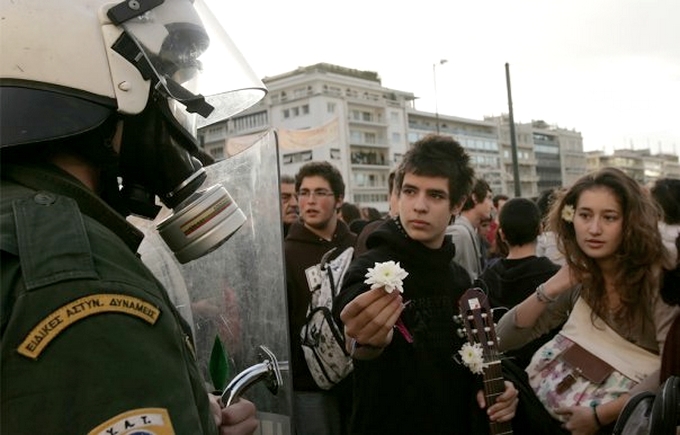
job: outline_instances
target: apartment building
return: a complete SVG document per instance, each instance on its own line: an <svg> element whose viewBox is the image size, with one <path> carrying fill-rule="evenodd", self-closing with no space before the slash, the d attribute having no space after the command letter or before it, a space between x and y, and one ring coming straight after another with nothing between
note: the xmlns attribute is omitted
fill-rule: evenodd
<svg viewBox="0 0 680 435"><path fill-rule="evenodd" d="M274 128L278 131L280 172L294 175L301 165L311 160L327 160L336 165L347 183L345 200L386 212L388 208L387 178L391 169L395 168L410 145L425 135L436 132L453 136L468 150L477 173L488 181L494 192L514 195L513 162L508 117L504 116L476 120L415 110L414 93L382 87L380 76L375 72L358 70L322 63L263 79L270 92L260 103L235 117L221 123L203 126L199 131L202 148L217 159L226 158L242 149L248 141L269 128ZM527 197L537 196L542 188L566 185L586 170L580 133L550 126L541 121L516 126L521 195Z"/></svg>
<svg viewBox="0 0 680 435"><path fill-rule="evenodd" d="M677 155L663 154L652 155L649 149L634 150L630 149L619 149L610 154L606 154L601 151L594 151L586 153L587 166L587 170L591 171L599 169L603 167L611 166L619 168L643 185L649 185L659 178L669 178L680 179L680 163Z"/></svg>

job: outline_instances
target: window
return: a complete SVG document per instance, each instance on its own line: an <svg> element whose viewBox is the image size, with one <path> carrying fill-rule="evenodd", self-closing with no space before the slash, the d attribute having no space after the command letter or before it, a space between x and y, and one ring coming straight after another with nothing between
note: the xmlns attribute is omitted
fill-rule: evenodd
<svg viewBox="0 0 680 435"><path fill-rule="evenodd" d="M388 198L388 194L354 194L354 203L368 203L383 202L387 202Z"/></svg>
<svg viewBox="0 0 680 435"><path fill-rule="evenodd" d="M291 113L293 117L298 117L300 112L299 107L294 107L292 108L291 109Z"/></svg>
<svg viewBox="0 0 680 435"><path fill-rule="evenodd" d="M335 113L336 109L336 103L334 102L328 102L327 105L327 113Z"/></svg>
<svg viewBox="0 0 680 435"><path fill-rule="evenodd" d="M337 149L333 148L331 149L330 150L330 158L334 160L340 160L341 158L341 153L340 149Z"/></svg>
<svg viewBox="0 0 680 435"><path fill-rule="evenodd" d="M208 134L212 136L213 135L219 135L224 134L223 128L224 130L224 125L220 125L220 126L208 128Z"/></svg>
<svg viewBox="0 0 680 435"><path fill-rule="evenodd" d="M311 150L307 151L304 151L296 153L284 154L282 157L283 165L288 164L308 161L312 161L312 151Z"/></svg>
<svg viewBox="0 0 680 435"><path fill-rule="evenodd" d="M387 191L387 184L385 174L380 174L372 173L364 171L355 171L352 176L353 185L357 187L375 187L382 188L384 187Z"/></svg>
<svg viewBox="0 0 680 435"><path fill-rule="evenodd" d="M399 144L401 141L401 134L397 132L393 132L392 135L392 143L395 144Z"/></svg>
<svg viewBox="0 0 680 435"><path fill-rule="evenodd" d="M231 121L234 131L239 131L250 130L265 127L268 125L268 117L266 111L261 111L263 112L254 113L235 118Z"/></svg>
<svg viewBox="0 0 680 435"><path fill-rule="evenodd" d="M301 111L303 115L309 114L309 105L307 104L301 106Z"/></svg>
<svg viewBox="0 0 680 435"><path fill-rule="evenodd" d="M213 147L208 150L208 151L211 156L212 157L217 160L225 158L224 157L224 150L222 146L218 146L220 147Z"/></svg>
<svg viewBox="0 0 680 435"><path fill-rule="evenodd" d="M286 119L290 118L290 110L288 109L283 109L283 118Z"/></svg>
<svg viewBox="0 0 680 435"><path fill-rule="evenodd" d="M294 97L297 98L301 98L305 96L307 92L306 88L305 87L301 87L294 90Z"/></svg>

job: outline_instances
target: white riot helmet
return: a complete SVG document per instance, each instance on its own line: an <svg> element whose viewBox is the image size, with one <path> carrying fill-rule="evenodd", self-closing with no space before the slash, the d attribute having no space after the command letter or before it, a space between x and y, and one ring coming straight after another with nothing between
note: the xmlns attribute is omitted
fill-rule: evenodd
<svg viewBox="0 0 680 435"><path fill-rule="evenodd" d="M195 135L195 115L206 118L205 123L219 122L253 105L265 95L265 89L202 0L131 0L119 3L109 3L103 0L2 0L0 51L0 148L8 148L63 139L96 129L114 116L124 121L119 163L123 194L131 212L151 218L157 214L155 196L176 212L159 225L159 231L182 263L197 258L219 245L243 224L245 216L221 185L199 190L206 177L200 160L207 161L198 147Z"/></svg>

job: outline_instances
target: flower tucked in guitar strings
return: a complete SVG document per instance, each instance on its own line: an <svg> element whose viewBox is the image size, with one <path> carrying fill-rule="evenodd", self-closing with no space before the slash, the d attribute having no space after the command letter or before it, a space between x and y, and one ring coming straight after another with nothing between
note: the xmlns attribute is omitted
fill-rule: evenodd
<svg viewBox="0 0 680 435"><path fill-rule="evenodd" d="M478 343L473 344L465 343L458 352L462 359L463 364L469 368L473 373L478 374L483 374L483 370L488 365L484 363L483 358L483 351L482 346Z"/></svg>
<svg viewBox="0 0 680 435"><path fill-rule="evenodd" d="M399 262L388 261L381 263L375 263L375 268L368 268L368 273L364 276L367 278L363 283L370 284L372 289L383 287L387 293L392 293L395 289L402 293L403 293L403 280L409 275L405 270L401 268Z"/></svg>

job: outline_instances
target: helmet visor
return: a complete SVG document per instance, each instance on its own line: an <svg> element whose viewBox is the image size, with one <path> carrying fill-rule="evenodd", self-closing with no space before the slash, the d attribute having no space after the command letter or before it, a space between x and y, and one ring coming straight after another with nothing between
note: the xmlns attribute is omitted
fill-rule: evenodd
<svg viewBox="0 0 680 435"><path fill-rule="evenodd" d="M183 109L174 106L173 114L192 134L195 130L192 126L193 112L202 115L201 124L210 124L224 120L248 108L263 98L267 92L264 84L257 77L203 0L166 0L163 4L123 23L123 27L136 43L151 69L149 73L157 91L182 105Z"/></svg>

